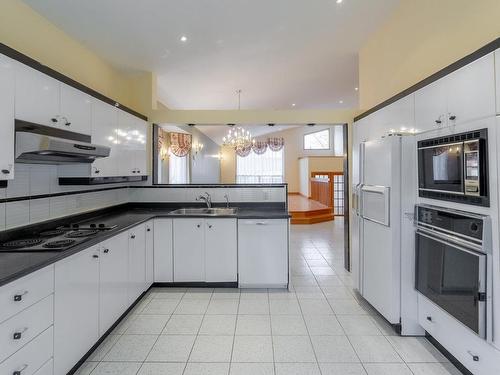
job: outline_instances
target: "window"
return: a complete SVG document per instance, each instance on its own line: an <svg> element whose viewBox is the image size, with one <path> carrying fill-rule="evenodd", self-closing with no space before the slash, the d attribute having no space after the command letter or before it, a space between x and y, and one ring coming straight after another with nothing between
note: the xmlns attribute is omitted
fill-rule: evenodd
<svg viewBox="0 0 500 375"><path fill-rule="evenodd" d="M339 216L344 216L344 174L335 174L333 179L334 197L334 215Z"/></svg>
<svg viewBox="0 0 500 375"><path fill-rule="evenodd" d="M318 131L313 133L305 134L304 137L304 150L326 150L330 149L330 132L329 128L324 130Z"/></svg>
<svg viewBox="0 0 500 375"><path fill-rule="evenodd" d="M181 157L177 156L170 152L168 165L169 171L169 176L168 180L169 184L189 184L189 155Z"/></svg>
<svg viewBox="0 0 500 375"><path fill-rule="evenodd" d="M283 183L283 177L284 161L283 157L284 151L283 147L280 151L273 151L267 148L266 152L260 155L252 152L246 157L237 156L237 171L236 175L237 183Z"/></svg>

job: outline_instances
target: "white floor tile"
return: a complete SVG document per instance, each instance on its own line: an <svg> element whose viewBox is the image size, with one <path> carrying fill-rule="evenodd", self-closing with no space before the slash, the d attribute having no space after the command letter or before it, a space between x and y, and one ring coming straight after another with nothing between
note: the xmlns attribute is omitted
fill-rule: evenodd
<svg viewBox="0 0 500 375"><path fill-rule="evenodd" d="M368 375L412 375L412 373L408 367L404 364L390 363L381 364L383 363L367 363L363 365Z"/></svg>
<svg viewBox="0 0 500 375"><path fill-rule="evenodd" d="M271 330L270 315L238 315L237 319L236 328L236 335L255 335L266 336L271 335Z"/></svg>
<svg viewBox="0 0 500 375"><path fill-rule="evenodd" d="M190 314L188 315L197 314L205 314L210 300L204 299L182 299L174 311L174 314Z"/></svg>
<svg viewBox="0 0 500 375"><path fill-rule="evenodd" d="M197 336L193 349L189 358L189 362L230 362L233 343L233 336Z"/></svg>
<svg viewBox="0 0 500 375"><path fill-rule="evenodd" d="M382 362L393 363L402 362L401 358L392 347L385 336L350 336L349 339L357 354L362 362L373 363Z"/></svg>
<svg viewBox="0 0 500 375"><path fill-rule="evenodd" d="M366 315L338 315L337 318L341 325L347 335L382 335L382 333L370 317Z"/></svg>
<svg viewBox="0 0 500 375"><path fill-rule="evenodd" d="M220 299L216 300L212 299L209 304L206 314L237 314L238 310L239 300L237 299Z"/></svg>
<svg viewBox="0 0 500 375"><path fill-rule="evenodd" d="M165 314L170 315L173 313L179 302L178 300L174 299L155 299L153 298L145 307L141 312L141 314Z"/></svg>
<svg viewBox="0 0 500 375"><path fill-rule="evenodd" d="M232 357L232 362L273 362L273 348L271 336L235 336L234 341L234 345Z"/></svg>
<svg viewBox="0 0 500 375"><path fill-rule="evenodd" d="M308 335L308 333L303 317L300 315L271 315L271 321L272 335Z"/></svg>
<svg viewBox="0 0 500 375"><path fill-rule="evenodd" d="M449 363L406 363L414 375L461 375L461 373L453 364Z"/></svg>
<svg viewBox="0 0 500 375"><path fill-rule="evenodd" d="M187 361L195 340L195 336L189 335L161 335L151 350L147 358L146 362L187 362Z"/></svg>
<svg viewBox="0 0 500 375"><path fill-rule="evenodd" d="M337 319L334 315L304 315L304 320L305 320L308 331L311 336L322 335L344 335L344 331Z"/></svg>
<svg viewBox="0 0 500 375"><path fill-rule="evenodd" d="M183 375L227 375L229 372L230 363L195 363L189 362L187 365Z"/></svg>
<svg viewBox="0 0 500 375"><path fill-rule="evenodd" d="M135 375L138 371L141 366L141 362L100 362L92 372L91 375Z"/></svg>
<svg viewBox="0 0 500 375"><path fill-rule="evenodd" d="M312 336L311 338L318 362L329 363L355 363L359 362L358 357L346 336Z"/></svg>
<svg viewBox="0 0 500 375"><path fill-rule="evenodd" d="M275 367L276 369L276 375L321 375L318 365L315 363L276 363Z"/></svg>
<svg viewBox="0 0 500 375"><path fill-rule="evenodd" d="M103 360L107 361L140 362L145 360L148 354L158 337L157 335L122 335L115 344L105 356Z"/></svg>
<svg viewBox="0 0 500 375"><path fill-rule="evenodd" d="M274 368L274 363L238 363L232 362L230 369L230 375L275 375Z"/></svg>
<svg viewBox="0 0 500 375"><path fill-rule="evenodd" d="M182 375L185 367L185 363L160 363L146 362L142 364L142 365L137 375Z"/></svg>
<svg viewBox="0 0 500 375"><path fill-rule="evenodd" d="M235 331L236 321L236 315L205 315L198 335L234 335Z"/></svg>
<svg viewBox="0 0 500 375"><path fill-rule="evenodd" d="M274 336L273 339L275 362L316 362L316 358L311 343L309 336Z"/></svg>
<svg viewBox="0 0 500 375"><path fill-rule="evenodd" d="M267 293L266 295L266 299L258 300L260 299L244 299L241 296L240 300L238 313L245 315L254 315L269 314L269 303L267 299ZM243 296L243 292L242 295Z"/></svg>
<svg viewBox="0 0 500 375"><path fill-rule="evenodd" d="M270 313L273 315L301 315L301 312L298 301L293 299L286 299L282 300L270 300Z"/></svg>
<svg viewBox="0 0 500 375"><path fill-rule="evenodd" d="M366 372L361 364L349 363L320 363L320 367L322 375L366 375Z"/></svg>
<svg viewBox="0 0 500 375"><path fill-rule="evenodd" d="M160 334L163 330L170 316L168 315L138 315L136 319L133 321L125 332L125 334Z"/></svg>
<svg viewBox="0 0 500 375"><path fill-rule="evenodd" d="M179 334L196 335L198 332L201 325L203 319L203 315L172 315L166 325L162 333L163 334L172 334L174 335Z"/></svg>
<svg viewBox="0 0 500 375"><path fill-rule="evenodd" d="M428 363L433 362L448 362L448 360L426 339L422 337L419 338L415 337L410 337L392 336L387 338L392 345L405 362L424 362Z"/></svg>

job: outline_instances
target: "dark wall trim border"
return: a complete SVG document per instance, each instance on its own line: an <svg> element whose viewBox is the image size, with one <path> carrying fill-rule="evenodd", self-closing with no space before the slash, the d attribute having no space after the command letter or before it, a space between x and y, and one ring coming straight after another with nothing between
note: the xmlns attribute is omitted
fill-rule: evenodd
<svg viewBox="0 0 500 375"><path fill-rule="evenodd" d="M124 189L128 188L130 186L124 185L126 186L110 187L95 189L79 190L64 192L52 193L37 195L32 195L15 197L7 198L0 199L0 203L6 203L22 201L48 198L61 196L65 196L81 194L97 192L105 191L109 190Z"/></svg>
<svg viewBox="0 0 500 375"><path fill-rule="evenodd" d="M145 175L143 176L125 176L103 177L59 177L58 181L60 185L83 185L81 186L109 184L115 183L134 182L146 181L149 176Z"/></svg>
<svg viewBox="0 0 500 375"><path fill-rule="evenodd" d="M262 188L274 188L279 187L284 188L289 186L285 183L280 184L162 184L143 186L130 186L136 188L255 188L253 187Z"/></svg>
<svg viewBox="0 0 500 375"><path fill-rule="evenodd" d="M0 53L1 53L36 70L45 74L55 79L79 90L91 96L116 107L147 122L148 119L145 115L141 114L98 92L88 87L61 73L60 73L30 57L0 42Z"/></svg>
<svg viewBox="0 0 500 375"><path fill-rule="evenodd" d="M15 119L15 132L21 131L50 136L56 137L82 142L91 143L91 136L61 129L49 127L50 126L41 125L23 120Z"/></svg>
<svg viewBox="0 0 500 375"><path fill-rule="evenodd" d="M477 50L453 63L419 82L388 99L359 115L354 118L355 122L383 108L420 89L434 82L459 69L488 54L500 48L500 38L498 38Z"/></svg>

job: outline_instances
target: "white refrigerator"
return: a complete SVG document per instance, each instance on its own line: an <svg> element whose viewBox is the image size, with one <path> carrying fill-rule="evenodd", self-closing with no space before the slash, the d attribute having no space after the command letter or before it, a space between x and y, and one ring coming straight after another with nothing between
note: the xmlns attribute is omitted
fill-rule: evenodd
<svg viewBox="0 0 500 375"><path fill-rule="evenodd" d="M357 275L356 285L361 295L390 323L402 327L402 334L422 334L416 322L416 297L413 284L414 277L413 262L413 206L415 202L415 157L416 153L414 138L395 135L379 139L361 142L354 152L353 158L354 200L351 243L353 252L353 267Z"/></svg>

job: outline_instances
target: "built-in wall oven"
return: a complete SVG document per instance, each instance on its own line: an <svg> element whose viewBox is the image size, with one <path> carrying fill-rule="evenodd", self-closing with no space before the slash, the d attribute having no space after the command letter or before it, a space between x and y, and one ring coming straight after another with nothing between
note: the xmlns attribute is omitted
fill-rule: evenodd
<svg viewBox="0 0 500 375"><path fill-rule="evenodd" d="M416 233L416 261L415 284L417 290L481 337L486 339L487 289L487 254L491 253L491 225L489 217L460 211L425 205L416 205L417 228Z"/></svg>
<svg viewBox="0 0 500 375"><path fill-rule="evenodd" d="M418 141L418 162L419 196L430 198L484 206L489 206L488 185L487 128L468 132Z"/></svg>

